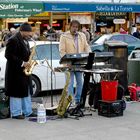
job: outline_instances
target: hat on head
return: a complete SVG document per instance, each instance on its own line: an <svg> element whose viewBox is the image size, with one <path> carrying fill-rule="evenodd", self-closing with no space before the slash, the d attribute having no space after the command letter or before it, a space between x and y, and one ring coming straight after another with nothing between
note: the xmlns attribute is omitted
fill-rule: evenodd
<svg viewBox="0 0 140 140"><path fill-rule="evenodd" d="M16 30L16 29L12 27L13 28L10 28L11 33L12 32Z"/></svg>
<svg viewBox="0 0 140 140"><path fill-rule="evenodd" d="M20 31L22 31L31 32L32 30L32 28L30 24L26 22L24 23L20 26Z"/></svg>

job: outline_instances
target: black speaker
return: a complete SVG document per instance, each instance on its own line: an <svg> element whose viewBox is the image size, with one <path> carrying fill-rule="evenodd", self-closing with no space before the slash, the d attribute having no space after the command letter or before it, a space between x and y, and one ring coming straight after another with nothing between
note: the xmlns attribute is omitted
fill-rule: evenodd
<svg viewBox="0 0 140 140"><path fill-rule="evenodd" d="M112 68L117 69L123 70L124 71L118 74L119 75L113 74L110 75L111 79L113 79L116 75L116 80L118 80L120 85L122 85L124 89L124 93L126 93L128 85L127 67L128 57L128 53L127 44L123 42L119 42L113 41L111 42L106 43L107 47L108 47L108 51L112 52L114 53L114 57L112 57L109 61L110 64L112 64Z"/></svg>
<svg viewBox="0 0 140 140"><path fill-rule="evenodd" d="M104 116L107 117L112 117L123 116L124 104L123 105L124 101L123 100L109 101L107 101L99 100L98 111L98 115Z"/></svg>

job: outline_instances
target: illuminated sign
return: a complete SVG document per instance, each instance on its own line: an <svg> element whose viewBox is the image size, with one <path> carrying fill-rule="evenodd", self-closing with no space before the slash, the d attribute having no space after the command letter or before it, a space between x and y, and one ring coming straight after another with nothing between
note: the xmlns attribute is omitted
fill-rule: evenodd
<svg viewBox="0 0 140 140"><path fill-rule="evenodd" d="M40 13L44 11L44 8L43 3L39 2L40 3L34 2L10 2L11 3L4 2L0 2L0 18L23 18L27 17Z"/></svg>
<svg viewBox="0 0 140 140"><path fill-rule="evenodd" d="M44 3L45 9L45 11L56 12L140 12L140 4L122 4L118 3L120 4L112 3L114 4L104 3L105 4L101 3L96 3L92 2L80 3L76 2L78 3L66 2L57 3L51 2L53 3L46 2Z"/></svg>
<svg viewBox="0 0 140 140"><path fill-rule="evenodd" d="M126 20L124 19L114 19L113 22L115 24L125 24Z"/></svg>

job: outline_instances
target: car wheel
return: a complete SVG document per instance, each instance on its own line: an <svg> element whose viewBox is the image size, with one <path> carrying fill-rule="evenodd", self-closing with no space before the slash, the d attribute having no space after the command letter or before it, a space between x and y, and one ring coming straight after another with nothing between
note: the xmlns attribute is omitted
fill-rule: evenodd
<svg viewBox="0 0 140 140"><path fill-rule="evenodd" d="M32 76L32 81L33 93L32 97L36 97L39 93L41 90L41 85L39 79L33 75Z"/></svg>

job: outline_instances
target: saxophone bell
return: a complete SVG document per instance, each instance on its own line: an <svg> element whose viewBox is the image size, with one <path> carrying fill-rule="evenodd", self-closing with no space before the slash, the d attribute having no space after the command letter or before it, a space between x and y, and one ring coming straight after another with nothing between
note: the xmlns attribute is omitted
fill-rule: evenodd
<svg viewBox="0 0 140 140"><path fill-rule="evenodd" d="M36 67L34 66L38 64L36 60L32 60L29 64L29 66L25 67L24 72L27 76L31 75L34 67Z"/></svg>

